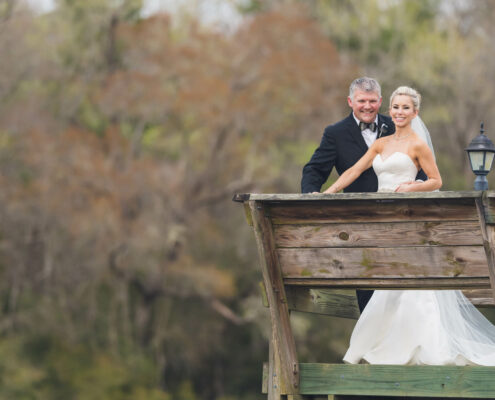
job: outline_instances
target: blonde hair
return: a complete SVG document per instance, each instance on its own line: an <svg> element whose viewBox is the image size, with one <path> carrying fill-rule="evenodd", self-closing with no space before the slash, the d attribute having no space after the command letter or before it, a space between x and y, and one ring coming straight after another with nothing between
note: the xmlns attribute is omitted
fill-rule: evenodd
<svg viewBox="0 0 495 400"><path fill-rule="evenodd" d="M391 108L393 99L398 95L406 95L410 97L413 103L414 109L419 111L420 107L421 100L421 96L418 91L410 87L404 86L400 86L394 91L390 97L390 101L389 108L390 106Z"/></svg>

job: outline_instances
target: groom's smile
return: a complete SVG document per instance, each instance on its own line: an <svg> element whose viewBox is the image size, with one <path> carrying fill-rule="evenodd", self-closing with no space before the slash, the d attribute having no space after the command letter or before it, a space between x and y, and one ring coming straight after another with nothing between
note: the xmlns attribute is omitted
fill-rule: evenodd
<svg viewBox="0 0 495 400"><path fill-rule="evenodd" d="M354 98L348 97L348 105L352 108L354 116L359 120L363 122L368 123L374 122L382 101L382 99L377 93L373 92L369 92L358 90L356 90L353 97Z"/></svg>

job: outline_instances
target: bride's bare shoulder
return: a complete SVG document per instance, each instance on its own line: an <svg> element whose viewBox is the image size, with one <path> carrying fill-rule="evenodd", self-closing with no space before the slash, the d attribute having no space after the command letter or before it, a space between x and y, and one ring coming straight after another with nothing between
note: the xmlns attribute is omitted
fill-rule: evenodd
<svg viewBox="0 0 495 400"><path fill-rule="evenodd" d="M415 152L418 153L431 152L431 150L428 145L421 137L416 134L415 134L413 139L412 146Z"/></svg>
<svg viewBox="0 0 495 400"><path fill-rule="evenodd" d="M425 146L428 147L427 143L416 133L414 133L413 140L413 145L416 146L421 147Z"/></svg>

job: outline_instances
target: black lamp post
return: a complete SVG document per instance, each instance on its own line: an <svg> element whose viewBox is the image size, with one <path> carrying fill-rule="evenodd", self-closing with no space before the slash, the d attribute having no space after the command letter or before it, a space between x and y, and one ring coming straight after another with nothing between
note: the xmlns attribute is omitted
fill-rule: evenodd
<svg viewBox="0 0 495 400"><path fill-rule="evenodd" d="M495 146L488 137L484 135L484 125L482 121L480 128L480 135L473 139L469 145L465 150L467 151L472 171L473 171L476 176L474 187L475 190L488 190L488 183L486 175L490 172L494 158L495 152Z"/></svg>

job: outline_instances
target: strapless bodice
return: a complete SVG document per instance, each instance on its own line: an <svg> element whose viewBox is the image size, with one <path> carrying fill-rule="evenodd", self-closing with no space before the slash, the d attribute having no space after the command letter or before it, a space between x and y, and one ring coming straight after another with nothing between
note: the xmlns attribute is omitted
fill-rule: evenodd
<svg viewBox="0 0 495 400"><path fill-rule="evenodd" d="M411 158L406 153L400 152L394 152L385 159L379 154L375 156L372 164L375 172L378 178L378 192L384 192L395 191L395 190L399 184L406 182L414 181L418 172L416 166Z"/></svg>

